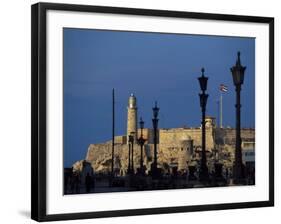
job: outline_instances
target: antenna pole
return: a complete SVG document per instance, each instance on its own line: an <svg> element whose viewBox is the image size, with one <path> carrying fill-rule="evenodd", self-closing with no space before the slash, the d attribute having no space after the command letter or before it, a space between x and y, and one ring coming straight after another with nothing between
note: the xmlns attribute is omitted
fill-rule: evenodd
<svg viewBox="0 0 281 224"><path fill-rule="evenodd" d="M223 108L222 103L223 105L223 101L222 92L220 95L220 128L223 128Z"/></svg>
<svg viewBox="0 0 281 224"><path fill-rule="evenodd" d="M114 87L112 90L112 156L111 171L113 177L114 175L114 148L115 144L114 140L115 136L115 98Z"/></svg>

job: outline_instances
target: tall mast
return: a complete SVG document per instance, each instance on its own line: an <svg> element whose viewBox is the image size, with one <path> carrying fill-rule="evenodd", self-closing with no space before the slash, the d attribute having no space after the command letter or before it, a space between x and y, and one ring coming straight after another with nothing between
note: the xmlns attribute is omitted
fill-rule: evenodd
<svg viewBox="0 0 281 224"><path fill-rule="evenodd" d="M220 93L220 128L223 128L223 100L222 93Z"/></svg>
<svg viewBox="0 0 281 224"><path fill-rule="evenodd" d="M115 141L114 143L115 131L115 100L114 87L112 90L112 157L111 172L113 176L114 168L114 149Z"/></svg>

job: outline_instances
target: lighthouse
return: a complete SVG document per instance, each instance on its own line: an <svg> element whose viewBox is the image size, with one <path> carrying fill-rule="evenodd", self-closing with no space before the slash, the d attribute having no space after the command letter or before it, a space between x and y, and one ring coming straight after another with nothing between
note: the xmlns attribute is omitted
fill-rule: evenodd
<svg viewBox="0 0 281 224"><path fill-rule="evenodd" d="M132 93L129 98L128 102L128 106L127 108L128 112L127 119L127 144L128 142L128 136L133 134L135 142L137 138L137 105L136 98L133 93Z"/></svg>

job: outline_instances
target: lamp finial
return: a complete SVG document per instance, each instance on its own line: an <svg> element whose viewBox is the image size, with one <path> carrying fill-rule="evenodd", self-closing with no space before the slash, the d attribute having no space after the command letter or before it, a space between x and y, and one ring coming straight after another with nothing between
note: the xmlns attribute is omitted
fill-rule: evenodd
<svg viewBox="0 0 281 224"><path fill-rule="evenodd" d="M237 59L236 64L237 66L241 66L241 62L240 57L241 54L239 50L237 53Z"/></svg>
<svg viewBox="0 0 281 224"><path fill-rule="evenodd" d="M204 76L205 69L204 68L204 67L201 68L202 76Z"/></svg>

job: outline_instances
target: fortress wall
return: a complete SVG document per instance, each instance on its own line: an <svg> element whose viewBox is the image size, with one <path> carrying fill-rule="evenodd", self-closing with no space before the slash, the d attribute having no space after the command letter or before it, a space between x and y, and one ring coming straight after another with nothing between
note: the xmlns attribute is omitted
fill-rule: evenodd
<svg viewBox="0 0 281 224"><path fill-rule="evenodd" d="M153 142L153 130L151 129L146 128L144 129L143 130L143 135L144 139L148 140L145 142L148 144L152 144ZM141 133L141 129L138 129L138 137L140 137Z"/></svg>
<svg viewBox="0 0 281 224"><path fill-rule="evenodd" d="M110 154L111 144L107 143L104 143L100 144L90 144L88 148L86 158L85 158L88 162L92 162L96 160L97 158L97 154L103 154L105 157L109 155Z"/></svg>
<svg viewBox="0 0 281 224"><path fill-rule="evenodd" d="M126 144L126 138L127 140L126 136L115 136L114 140L115 142L115 144Z"/></svg>
<svg viewBox="0 0 281 224"><path fill-rule="evenodd" d="M222 144L235 145L236 137L236 129L233 128L229 129L224 129L218 128L216 129L215 130L215 136L216 144ZM241 135L242 141L254 141L255 137L255 130L253 129L247 128L243 128L245 129L241 129Z"/></svg>
<svg viewBox="0 0 281 224"><path fill-rule="evenodd" d="M194 129L178 128L173 129L160 129L159 134L160 139L158 153L158 159L159 163L166 163L168 164L173 163L177 163L181 161L182 153L187 156L186 140L190 137L193 141L193 146L201 146L202 140L201 136L202 131L200 128ZM206 150L210 150L214 148L214 143L213 132L211 128L206 128ZM182 150L183 147L183 152Z"/></svg>
<svg viewBox="0 0 281 224"><path fill-rule="evenodd" d="M153 130L151 129L145 128L147 129L143 129L143 138L146 139L146 143L149 144L153 144ZM126 144L127 142L127 136L125 135L121 135L123 136L115 136L115 143L120 144ZM136 137L139 138L141 134L141 130L139 128L137 131L138 133Z"/></svg>
<svg viewBox="0 0 281 224"><path fill-rule="evenodd" d="M242 139L255 139L255 130L253 129L242 129L241 131L241 135Z"/></svg>
<svg viewBox="0 0 281 224"><path fill-rule="evenodd" d="M192 129L186 128L174 128L172 129L160 129L159 132L160 141L157 146L158 150L158 163L161 167L161 164L167 163L167 164L180 162L182 157L183 157L181 149L185 141L190 137L193 141L193 146L201 146L201 128ZM95 171L104 171L102 172L110 171L111 167L111 160L112 142L108 141L100 144L91 144L89 145L86 157L86 161L91 163ZM234 149L235 143L235 129L219 129L206 128L206 149L210 150L214 148L215 140L216 138L216 142L225 141L225 145L230 143L229 147ZM120 169L125 173L128 166L128 146L126 143L126 136L116 136L115 149L115 158L118 158ZM153 160L154 151L153 138L153 134L151 129L144 129L144 137L149 140L144 147L144 163L149 169L151 163ZM255 129L242 129L241 132L242 140L254 141L255 135ZM135 169L139 167L140 155L140 146L134 143L134 161Z"/></svg>
<svg viewBox="0 0 281 224"><path fill-rule="evenodd" d="M87 162L91 163L95 171L99 171L103 170L103 171L112 169L111 168L111 164L112 154L111 156L112 148L111 141L110 141L103 144L90 144L88 148L87 154L85 158ZM126 170L128 166L128 145L126 144L116 144L114 150L114 155L120 162L119 167L120 165L120 169ZM148 163L149 161L148 157L152 157L150 156L153 155L153 146L151 145L146 145L143 150L144 160L144 164ZM135 168L139 167L140 161L140 146L136 144L134 144L134 166Z"/></svg>
<svg viewBox="0 0 281 224"><path fill-rule="evenodd" d="M160 129L159 138L160 136L160 147L170 148L175 147L182 147L181 144L182 141L186 140L190 137L194 142L193 141L194 146L201 146L202 138L202 130L198 128L196 129L192 129L178 128L176 129ZM213 129L209 128L206 128L206 149L209 150L213 148L214 148Z"/></svg>

